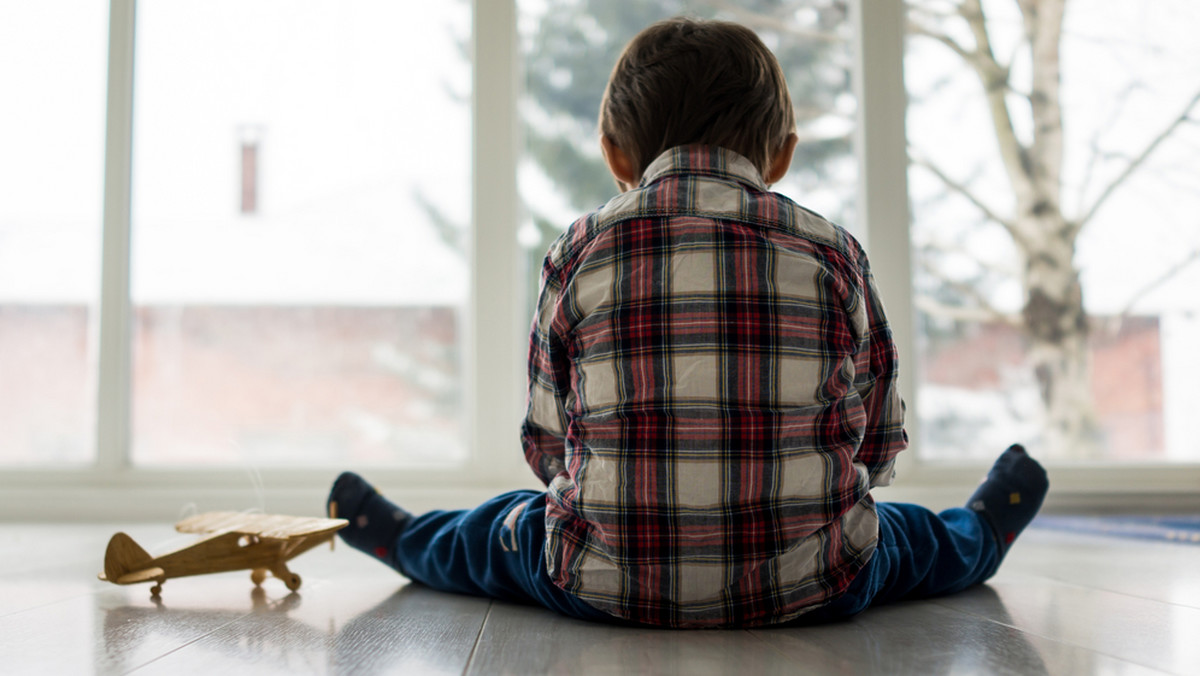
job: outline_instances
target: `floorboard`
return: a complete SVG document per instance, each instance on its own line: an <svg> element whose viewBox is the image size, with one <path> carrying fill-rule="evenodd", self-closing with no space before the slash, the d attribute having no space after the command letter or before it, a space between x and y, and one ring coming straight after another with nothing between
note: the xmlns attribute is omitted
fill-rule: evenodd
<svg viewBox="0 0 1200 676"><path fill-rule="evenodd" d="M376 586L328 582L304 593L261 604L250 613L137 670L135 674L214 674L244 671L267 674L463 674L490 604L488 600L444 595L416 586L405 586L379 601Z"/></svg>
<svg viewBox="0 0 1200 676"><path fill-rule="evenodd" d="M701 676L731 674L796 674L797 664L785 655L767 647L745 631L702 631L639 629L597 624L563 618L539 608L496 603L490 613L468 673L473 676L500 674L610 674L615 675L668 673Z"/></svg>
<svg viewBox="0 0 1200 676"><path fill-rule="evenodd" d="M986 585L995 592L1012 626L1028 634L1045 638L1131 663L1171 673L1196 673L1200 660L1200 643L1183 637L1200 637L1200 610L1126 594L1065 583L1059 581L1020 574L1008 574ZM996 603L981 606L979 594L961 594L937 601L943 606L971 614L994 612Z"/></svg>
<svg viewBox="0 0 1200 676"><path fill-rule="evenodd" d="M1117 538L1038 529L1026 531L1005 562L1002 572L1017 572L1086 587L1196 608L1200 608L1200 545Z"/></svg>
<svg viewBox="0 0 1200 676"><path fill-rule="evenodd" d="M813 655L822 655L820 673L890 674L1006 674L1023 675L1089 673L1075 669L1081 664L1091 664L1107 674L1160 673L1134 664L1103 656L1097 657L1090 651L1033 635L1012 626L998 597L986 586L962 593L973 598L981 614L964 613L929 601L908 602L875 609L849 622L802 629L767 629L754 632L776 648L785 652L799 663L807 663Z"/></svg>
<svg viewBox="0 0 1200 676"><path fill-rule="evenodd" d="M958 595L874 609L849 622L816 627L738 631L641 630L573 621L538 608L440 593L415 585L368 557L345 548L312 551L292 563L305 582L296 594L270 578L256 591L244 572L170 580L157 603L150 598L148 584L120 587L97 580L107 540L118 528L102 526L0 524L0 673L9 674L408 674L739 674L1196 674L1200 659L1200 547L1033 530L1024 535L993 582ZM127 531L153 553L183 543L168 527L138 526Z"/></svg>

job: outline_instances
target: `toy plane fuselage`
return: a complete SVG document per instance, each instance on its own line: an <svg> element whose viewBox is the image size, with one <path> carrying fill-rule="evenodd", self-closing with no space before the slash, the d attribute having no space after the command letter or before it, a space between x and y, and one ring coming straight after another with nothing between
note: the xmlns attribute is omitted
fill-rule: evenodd
<svg viewBox="0 0 1200 676"><path fill-rule="evenodd" d="M286 561L332 539L336 531L349 524L345 519L326 519L272 515L219 512L197 515L176 524L176 531L206 534L198 542L153 558L125 533L116 533L110 541L105 556L105 570L98 578L122 585L153 581L152 594L158 596L162 583L171 578L240 570L252 570L251 578L255 585L261 584L268 572L282 580L291 591L300 587L301 578L287 569Z"/></svg>

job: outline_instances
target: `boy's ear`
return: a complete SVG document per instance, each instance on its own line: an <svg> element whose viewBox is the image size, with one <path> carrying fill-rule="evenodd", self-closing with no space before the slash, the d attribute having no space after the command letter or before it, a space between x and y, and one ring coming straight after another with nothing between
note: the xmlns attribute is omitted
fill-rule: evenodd
<svg viewBox="0 0 1200 676"><path fill-rule="evenodd" d="M633 162L629 155L621 149L607 135L601 134L601 148L603 156L610 172L613 176L622 192L626 192L636 186L639 181L639 177L635 175Z"/></svg>
<svg viewBox="0 0 1200 676"><path fill-rule="evenodd" d="M783 144L771 158L771 164L764 178L765 182L769 185L776 183L787 173L791 163L795 149L798 143L798 138L797 134L793 132L788 135Z"/></svg>

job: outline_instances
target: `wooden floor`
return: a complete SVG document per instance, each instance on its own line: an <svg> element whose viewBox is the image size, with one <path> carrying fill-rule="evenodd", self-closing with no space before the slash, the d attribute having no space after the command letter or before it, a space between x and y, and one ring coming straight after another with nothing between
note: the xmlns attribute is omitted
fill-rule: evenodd
<svg viewBox="0 0 1200 676"><path fill-rule="evenodd" d="M315 550L292 562L305 583L292 595L274 578L254 593L247 574L235 573L168 581L159 604L150 601L148 586L118 587L95 580L107 540L117 527L0 525L0 673L5 674L383 674L824 674L1200 674L1200 547L1034 531L1027 532L992 583L955 596L876 609L849 623L812 628L745 631L664 631L612 628L565 619L539 609L439 593L413 585L367 557L345 548ZM144 526L125 529L152 552L185 543L167 527Z"/></svg>

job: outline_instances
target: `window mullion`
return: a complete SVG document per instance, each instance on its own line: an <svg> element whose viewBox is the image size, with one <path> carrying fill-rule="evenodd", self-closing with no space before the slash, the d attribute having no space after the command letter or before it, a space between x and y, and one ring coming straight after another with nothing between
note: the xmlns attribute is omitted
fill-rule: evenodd
<svg viewBox="0 0 1200 676"><path fill-rule="evenodd" d="M902 395L909 408L905 424L911 439L918 439L916 407L916 385L912 290L905 118L906 98L903 76L905 5L903 0L870 0L870 11L865 11L866 0L851 2L853 27L856 38L854 65L857 112L855 147L860 168L858 211L877 284L881 290L899 353Z"/></svg>
<svg viewBox="0 0 1200 676"><path fill-rule="evenodd" d="M112 472L128 466L130 447L130 360L131 350L130 255L131 173L134 58L135 0L111 0L110 11L105 146L103 229L99 317L96 448L97 467L102 471Z"/></svg>
<svg viewBox="0 0 1200 676"><path fill-rule="evenodd" d="M474 167L472 183L472 294L469 326L470 354L468 389L471 403L471 447L475 465L488 468L483 482L499 482L518 476L530 476L521 461L517 430L521 410L522 330L518 315L519 251L516 234L519 209L517 170L519 156L518 95L519 68L516 0L490 1L477 0L473 5L473 46L472 155Z"/></svg>

